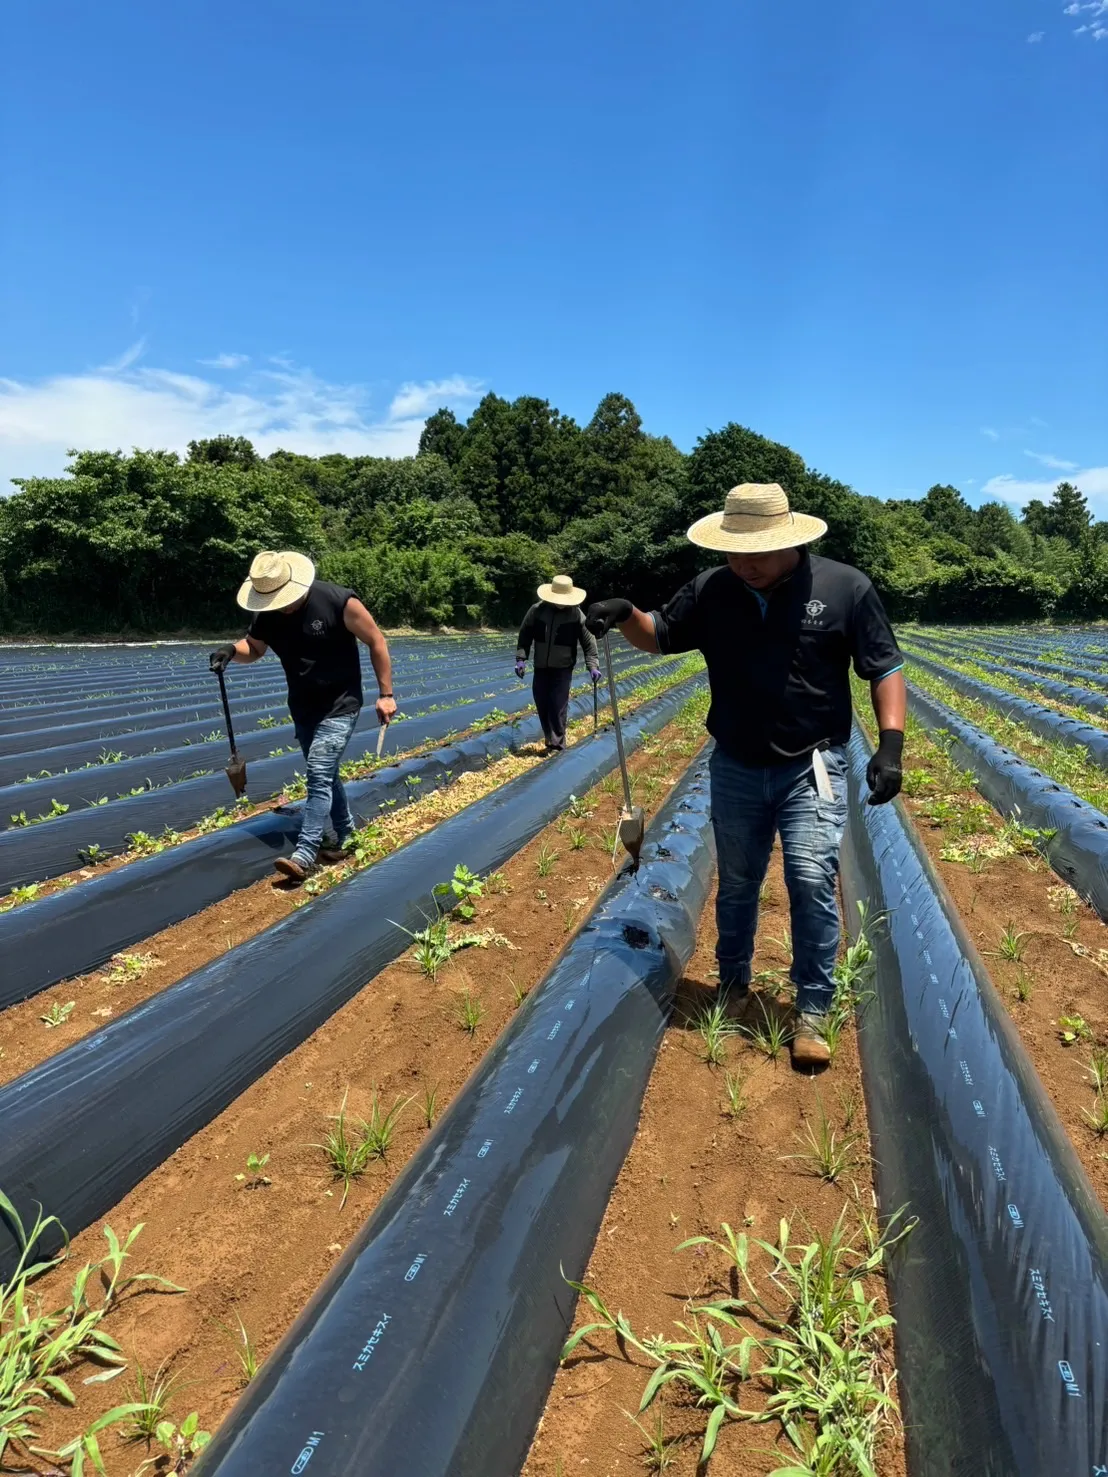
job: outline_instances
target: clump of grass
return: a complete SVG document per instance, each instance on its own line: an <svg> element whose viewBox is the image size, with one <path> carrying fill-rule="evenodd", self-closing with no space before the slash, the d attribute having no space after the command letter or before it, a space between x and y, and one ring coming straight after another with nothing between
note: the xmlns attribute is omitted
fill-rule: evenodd
<svg viewBox="0 0 1108 1477"><path fill-rule="evenodd" d="M1016 998L1022 1003L1026 1003L1031 999L1035 984L1025 969L1021 968L1018 973L1014 989Z"/></svg>
<svg viewBox="0 0 1108 1477"><path fill-rule="evenodd" d="M400 1115L411 1099L398 1100L386 1114L382 1112L378 1092L374 1087L370 1119L362 1121L358 1129L350 1132L347 1125L346 1108L348 1092L344 1095L339 1111L332 1119L333 1125L323 1142L312 1146L324 1152L331 1166L334 1177L343 1181L343 1193L339 1209L344 1207L351 1183L363 1173L371 1160L384 1158L391 1143Z"/></svg>
<svg viewBox="0 0 1108 1477"><path fill-rule="evenodd" d="M745 1077L740 1073L727 1072L724 1081L727 1100L725 1108L726 1115L735 1120L745 1115L747 1104L745 1094Z"/></svg>
<svg viewBox="0 0 1108 1477"><path fill-rule="evenodd" d="M703 1007L695 1017L695 1024L702 1040L700 1056L710 1067L721 1065L726 1061L726 1043L728 1038L736 1033L736 1025L728 1015L724 1003L718 1002L710 1006Z"/></svg>
<svg viewBox="0 0 1108 1477"><path fill-rule="evenodd" d="M394 1136L401 1113L412 1101L411 1097L402 1100L398 1098L388 1112L382 1112L378 1091L375 1086L372 1096L370 1118L361 1124L362 1142L367 1161L385 1158Z"/></svg>
<svg viewBox="0 0 1108 1477"><path fill-rule="evenodd" d="M559 855L558 851L544 843L537 854L536 863L536 868L539 876L545 878L550 874Z"/></svg>
<svg viewBox="0 0 1108 1477"><path fill-rule="evenodd" d="M464 991L457 1008L457 1020L462 1029L471 1035L475 1033L485 1013L485 1006L468 991Z"/></svg>
<svg viewBox="0 0 1108 1477"><path fill-rule="evenodd" d="M588 840L587 831L582 827L567 827L567 833L571 849L577 851L584 849L587 845Z"/></svg>
<svg viewBox="0 0 1108 1477"><path fill-rule="evenodd" d="M428 1129L432 1127L437 1114L438 1096L438 1088L437 1084L425 1090L422 1111L425 1124Z"/></svg>
<svg viewBox="0 0 1108 1477"><path fill-rule="evenodd" d="M1088 1068L1096 1093L1101 1096L1108 1094L1108 1051L1103 1048L1095 1048L1091 1055Z"/></svg>
<svg viewBox="0 0 1108 1477"><path fill-rule="evenodd" d="M530 992L530 985L526 982L519 982L513 976L509 976L509 983L511 987L514 1007L519 1008Z"/></svg>
<svg viewBox="0 0 1108 1477"><path fill-rule="evenodd" d="M155 1437L158 1424L164 1419L169 1399L178 1382L178 1376L165 1373L169 1361L167 1357L151 1375L143 1367L136 1358L134 1377L137 1411L124 1428L124 1434L128 1440L151 1442Z"/></svg>
<svg viewBox="0 0 1108 1477"><path fill-rule="evenodd" d="M236 1321L238 1325L238 1333L232 1335L242 1374L242 1382L244 1386L253 1380L261 1363L256 1347L240 1317L236 1313Z"/></svg>
<svg viewBox="0 0 1108 1477"><path fill-rule="evenodd" d="M991 952L997 957L1010 962L1021 964L1030 934L1016 930L1014 923L1010 920L1002 933L996 950Z"/></svg>
<svg viewBox="0 0 1108 1477"><path fill-rule="evenodd" d="M803 1148L801 1153L785 1157L804 1160L809 1163L818 1177L828 1183L836 1183L856 1162L855 1148L859 1140L857 1135L838 1134L828 1118L821 1101L815 1127L810 1120L805 1125L805 1134L796 1138Z"/></svg>
<svg viewBox="0 0 1108 1477"><path fill-rule="evenodd" d="M768 1059L776 1061L791 1038L792 1032L784 1016L776 1010L769 1008L763 1000L759 999L757 1003L761 1016L760 1020L749 1022L741 1028L742 1032L756 1049L762 1052Z"/></svg>
<svg viewBox="0 0 1108 1477"><path fill-rule="evenodd" d="M1083 1115L1099 1138L1108 1135L1108 1098L1098 1093L1093 1110L1082 1109Z"/></svg>
<svg viewBox="0 0 1108 1477"><path fill-rule="evenodd" d="M642 1462L647 1471L661 1473L669 1469L677 1459L680 1438L667 1438L664 1427L664 1417L660 1406L655 1406L653 1420L650 1430L627 1411L623 1412L640 1433L644 1442Z"/></svg>

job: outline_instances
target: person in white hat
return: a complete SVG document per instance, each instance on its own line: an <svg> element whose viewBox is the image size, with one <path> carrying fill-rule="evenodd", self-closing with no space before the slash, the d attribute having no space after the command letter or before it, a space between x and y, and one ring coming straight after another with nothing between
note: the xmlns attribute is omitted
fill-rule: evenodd
<svg viewBox="0 0 1108 1477"><path fill-rule="evenodd" d="M387 724L396 712L388 644L373 618L354 591L317 579L311 559L293 551L265 551L256 556L236 597L238 605L254 615L246 636L209 654L212 671L223 671L232 662L251 663L272 648L282 663L287 678L289 707L297 738L306 759L307 792L298 842L291 856L275 859L276 871L296 883L304 881L320 859L336 861L350 845L355 826L338 770L364 701L357 640L367 645L380 690L375 709L380 723Z"/></svg>
<svg viewBox="0 0 1108 1477"><path fill-rule="evenodd" d="M600 678L597 641L587 627L580 607L587 593L576 586L569 575L560 574L537 588L538 600L525 615L518 635L515 670L518 677L523 679L529 651L534 647L532 690L548 754L564 750L568 704L578 646L582 649L594 685Z"/></svg>
<svg viewBox="0 0 1108 1477"><path fill-rule="evenodd" d="M780 833L791 914L796 1014L791 1050L797 1066L827 1065L831 1055L821 1027L835 995L833 973L842 932L837 903L838 860L846 817L846 745L852 720L849 667L869 683L880 739L867 771L871 805L890 802L900 790L906 699L900 650L879 597L867 577L850 566L811 554L806 546L827 532L823 520L790 510L786 493L778 484L743 484L728 492L723 510L700 519L687 532L692 543L725 554L727 563L704 572L677 592L661 610L644 612L622 597L591 604L587 624L599 635L616 625L635 647L672 654L699 648L706 660L712 697L706 726L717 742L710 761L713 824L718 857L717 946L721 991L738 1017L746 1016L760 892L775 835Z"/></svg>

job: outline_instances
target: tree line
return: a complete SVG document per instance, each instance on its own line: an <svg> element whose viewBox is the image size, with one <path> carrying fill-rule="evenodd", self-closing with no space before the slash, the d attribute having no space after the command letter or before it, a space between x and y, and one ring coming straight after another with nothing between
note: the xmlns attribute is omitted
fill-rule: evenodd
<svg viewBox="0 0 1108 1477"><path fill-rule="evenodd" d="M734 422L702 436L687 455L667 438L647 434L630 399L609 393L583 427L536 396L510 401L489 393L464 422L443 408L427 420L416 456L401 459L278 452L263 458L245 438L225 436L191 442L186 457L164 451L79 451L62 477L15 479L15 492L0 499L0 629L11 634L148 634L237 628L234 593L254 552L264 547L300 549L314 556L320 575L354 588L387 625L511 625L521 617L541 579L566 569L595 596L621 592L649 609L713 558L686 542L685 530L698 517L721 506L725 490L740 482L779 482L797 510L820 515L829 525L818 551L858 566L874 580L895 618L956 621L1094 619L1108 615L1108 523L1094 521L1079 489L1063 481L1049 502L1032 501L1019 517L1000 501L973 510L954 486L936 484L922 498L880 501L808 466L799 454Z"/></svg>

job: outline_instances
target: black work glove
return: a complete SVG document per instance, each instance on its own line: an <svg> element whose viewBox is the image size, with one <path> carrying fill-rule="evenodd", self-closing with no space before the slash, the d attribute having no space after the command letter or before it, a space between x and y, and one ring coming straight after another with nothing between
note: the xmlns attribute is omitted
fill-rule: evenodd
<svg viewBox="0 0 1108 1477"><path fill-rule="evenodd" d="M594 603L589 606L586 619L587 628L596 636L603 636L615 625L620 624L631 617L634 607L630 600L620 597L615 597L610 599Z"/></svg>
<svg viewBox="0 0 1108 1477"><path fill-rule="evenodd" d="M210 671L214 673L223 673L234 658L236 653L236 644L228 643L209 654L209 663Z"/></svg>
<svg viewBox="0 0 1108 1477"><path fill-rule="evenodd" d="M868 798L869 805L877 805L887 803L894 799L900 791L902 778L901 761L905 735L900 730L882 729L880 734L878 747L868 763L866 774L867 783L871 792Z"/></svg>

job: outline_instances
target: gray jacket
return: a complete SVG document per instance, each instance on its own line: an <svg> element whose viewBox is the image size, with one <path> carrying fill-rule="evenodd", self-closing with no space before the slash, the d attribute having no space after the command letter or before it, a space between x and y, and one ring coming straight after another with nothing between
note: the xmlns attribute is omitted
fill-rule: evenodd
<svg viewBox="0 0 1108 1477"><path fill-rule="evenodd" d="M582 648L587 664L591 667L599 666L597 640L588 629L580 606L568 607L540 601L533 605L525 616L519 632L516 657L518 661L526 661L533 642L534 646L533 666L537 669L544 668L571 669L575 666L578 643Z"/></svg>

